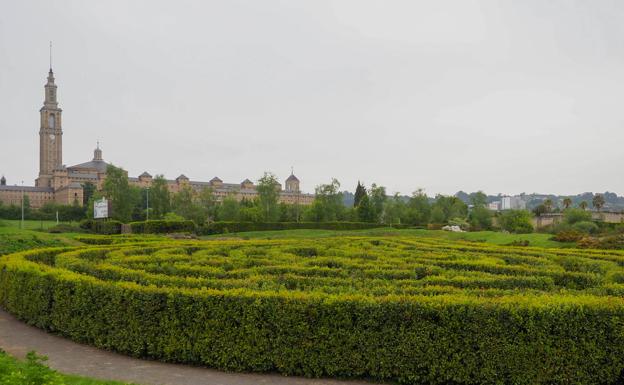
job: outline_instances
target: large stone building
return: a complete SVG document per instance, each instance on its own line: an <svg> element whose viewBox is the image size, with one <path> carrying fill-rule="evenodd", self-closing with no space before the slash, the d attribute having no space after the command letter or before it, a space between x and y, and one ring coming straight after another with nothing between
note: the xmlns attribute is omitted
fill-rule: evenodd
<svg viewBox="0 0 624 385"><path fill-rule="evenodd" d="M40 110L39 151L39 173L34 186L8 185L4 175L0 180L0 201L8 205L20 205L24 196L28 197L31 207L38 208L49 202L61 204L83 204L83 185L88 181L101 190L108 165L104 160L98 143L91 161L68 167L62 164L62 140L63 136L62 123L62 110L58 107L57 87L52 69L50 68L45 86L45 97L43 106ZM238 183L225 183L217 177L207 182L189 180L186 176L181 175L173 180L167 180L167 186L172 193L177 193L187 185L198 192L209 187L219 201L230 195L238 200L255 198L257 193L255 184L248 179ZM300 181L292 174L287 178L284 188L279 184L279 201L290 204L311 204L315 195L300 192ZM145 172L139 176L129 178L130 184L147 189L151 186L153 179L149 173Z"/></svg>

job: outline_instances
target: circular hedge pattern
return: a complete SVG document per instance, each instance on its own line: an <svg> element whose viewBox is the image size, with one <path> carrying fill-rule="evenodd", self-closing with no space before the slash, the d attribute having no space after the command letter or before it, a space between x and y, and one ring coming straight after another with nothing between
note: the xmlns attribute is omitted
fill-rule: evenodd
<svg viewBox="0 0 624 385"><path fill-rule="evenodd" d="M624 256L623 252L507 247L419 238L369 237L252 241L165 242L115 243L133 238L93 238L108 244L76 248L46 249L14 254L0 259L0 300L3 306L26 321L83 342L137 356L205 365L232 370L278 371L289 375L363 377L411 383L443 384L554 383L616 383L624 367Z"/></svg>

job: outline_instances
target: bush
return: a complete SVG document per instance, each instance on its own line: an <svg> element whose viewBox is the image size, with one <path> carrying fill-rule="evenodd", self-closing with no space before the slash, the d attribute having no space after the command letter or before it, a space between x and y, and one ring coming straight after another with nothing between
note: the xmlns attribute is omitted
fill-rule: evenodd
<svg viewBox="0 0 624 385"><path fill-rule="evenodd" d="M577 231L587 234L594 234L598 232L599 228L597 224L593 222L589 221L581 221L573 224L572 228Z"/></svg>
<svg viewBox="0 0 624 385"><path fill-rule="evenodd" d="M577 230L565 230L567 231L562 231L558 233L553 237L552 236L552 240L560 242L576 242L582 239L585 235L581 232Z"/></svg>
<svg viewBox="0 0 624 385"><path fill-rule="evenodd" d="M571 225L580 222L586 222L592 220L592 216L590 211L586 211L581 209L572 208L568 209L564 212L564 218L565 222Z"/></svg>
<svg viewBox="0 0 624 385"><path fill-rule="evenodd" d="M54 226L47 229L48 233L82 233L86 231L81 227L79 226L74 226L67 224L58 224Z"/></svg>
<svg viewBox="0 0 624 385"><path fill-rule="evenodd" d="M81 342L131 355L240 371L276 371L290 375L354 377L422 384L617 384L624 368L624 301L622 256L620 252L564 250L543 250L396 237L335 237L324 239L256 241L177 242L27 251L0 258L0 305L28 323Z"/></svg>
<svg viewBox="0 0 624 385"><path fill-rule="evenodd" d="M533 232L532 218L530 212L526 210L509 210L501 213L499 220L500 225L502 229L512 233L529 233Z"/></svg>
<svg viewBox="0 0 624 385"><path fill-rule="evenodd" d="M87 219L80 222L79 225L80 228L99 234L109 235L116 234L121 234L122 223L118 221L114 220L101 220Z"/></svg>
<svg viewBox="0 0 624 385"><path fill-rule="evenodd" d="M192 221L188 220L149 220L151 221L135 222L131 222L130 225L133 233L159 234L189 232L196 232L197 228L196 224Z"/></svg>
<svg viewBox="0 0 624 385"><path fill-rule="evenodd" d="M397 224L391 225L387 225L362 222L268 222L214 222L203 226L198 230L200 234L205 235L258 231L292 230L297 229L313 229L336 230L354 230L369 229L383 227L406 228L410 226Z"/></svg>

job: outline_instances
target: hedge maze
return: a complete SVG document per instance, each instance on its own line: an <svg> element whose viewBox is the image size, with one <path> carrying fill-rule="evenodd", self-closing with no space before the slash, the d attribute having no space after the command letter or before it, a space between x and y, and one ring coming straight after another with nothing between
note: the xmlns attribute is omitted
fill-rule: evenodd
<svg viewBox="0 0 624 385"><path fill-rule="evenodd" d="M195 364L236 371L275 371L290 375L351 377L419 384L615 384L624 379L624 252L508 247L420 238L386 237L339 237L320 239L186 242L178 241L123 242L77 248L42 249L8 255L0 259L0 305L27 322L78 341L140 357Z"/></svg>

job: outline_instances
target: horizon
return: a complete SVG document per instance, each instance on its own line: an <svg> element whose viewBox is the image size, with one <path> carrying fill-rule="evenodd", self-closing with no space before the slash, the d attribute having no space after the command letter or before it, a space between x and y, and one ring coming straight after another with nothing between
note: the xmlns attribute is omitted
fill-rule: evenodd
<svg viewBox="0 0 624 385"><path fill-rule="evenodd" d="M409 195L420 187L430 196L478 191L516 195L528 191L571 196L592 192L624 194L624 180L617 178L624 156L618 145L624 138L619 101L623 100L624 60L621 50L624 28L618 21L624 5L594 5L536 2L498 4L454 2L452 11L440 5L393 2L383 8L371 2L320 2L300 8L278 2L211 4L176 7L165 2L150 2L150 18L144 16L142 3L112 2L109 6L75 3L59 5L38 1L29 4L11 3L0 17L0 83L4 110L2 133L11 133L10 143L0 154L1 172L11 184L32 185L37 174L39 115L48 63L48 40L54 41L54 69L63 116L64 165L90 161L97 140L101 143L105 160L126 169L132 177L144 171L173 178L183 173L193 180L209 180L215 176L232 183L259 178L266 169L283 181L293 167L306 193L336 177L341 183L340 190L353 192L357 181L385 186L388 194Z"/></svg>

